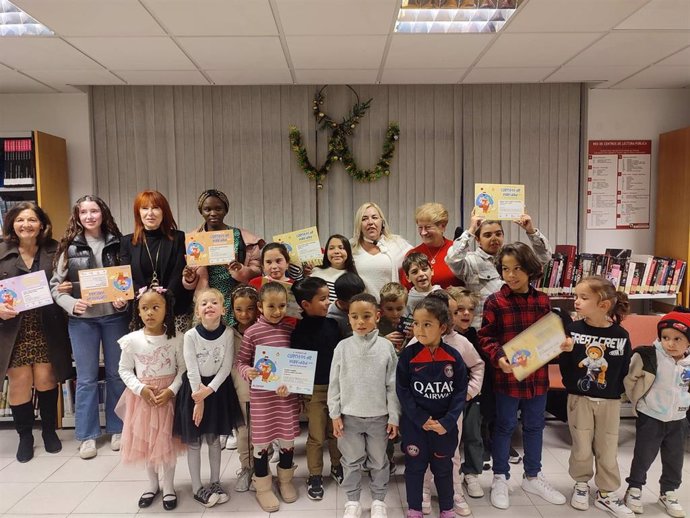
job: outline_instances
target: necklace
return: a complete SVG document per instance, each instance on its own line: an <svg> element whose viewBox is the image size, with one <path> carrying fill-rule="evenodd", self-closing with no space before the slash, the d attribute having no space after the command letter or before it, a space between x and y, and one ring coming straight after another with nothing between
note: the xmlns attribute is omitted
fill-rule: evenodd
<svg viewBox="0 0 690 518"><path fill-rule="evenodd" d="M430 258L429 262L433 267L436 263L436 258L441 250L443 249L444 245L442 245L437 249L435 255L434 253L432 258L431 248L428 245L424 244L428 253L425 255Z"/></svg>
<svg viewBox="0 0 690 518"><path fill-rule="evenodd" d="M154 263L147 241L146 237L145 235L143 241L149 258L153 269L153 273L150 285L153 286L158 286L159 284L157 273L157 269L160 251L160 242L156 254L156 258Z"/></svg>

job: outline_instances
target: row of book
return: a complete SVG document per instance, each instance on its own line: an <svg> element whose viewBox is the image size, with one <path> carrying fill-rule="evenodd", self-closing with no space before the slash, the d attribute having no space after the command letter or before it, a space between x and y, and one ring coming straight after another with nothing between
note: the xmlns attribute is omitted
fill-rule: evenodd
<svg viewBox="0 0 690 518"><path fill-rule="evenodd" d="M14 139L2 139L2 156L0 160L0 166L2 169L2 175L0 175L0 180L5 187L22 186L35 186L35 163L33 153L33 140L30 138L16 138Z"/></svg>
<svg viewBox="0 0 690 518"><path fill-rule="evenodd" d="M63 416L74 416L75 412L75 405L76 383L76 379L70 379L61 384L62 388L63 404ZM98 396L99 412L105 412L106 385L106 380L98 380Z"/></svg>
<svg viewBox="0 0 690 518"><path fill-rule="evenodd" d="M688 264L685 260L649 255L633 255L630 249L609 249L603 254L577 253L576 245L558 245L551 259L544 268L544 274L537 288L552 296L569 295L574 294L574 288L582 278L593 275L600 275L610 280L618 290L630 295L641 294L647 295L660 294L675 295L680 289Z"/></svg>
<svg viewBox="0 0 690 518"><path fill-rule="evenodd" d="M2 384L2 391L0 394L0 417L12 417L12 412L9 404L8 397L8 378L5 378ZM39 417L38 402L37 396L34 389L32 389L32 399L34 410L35 417Z"/></svg>

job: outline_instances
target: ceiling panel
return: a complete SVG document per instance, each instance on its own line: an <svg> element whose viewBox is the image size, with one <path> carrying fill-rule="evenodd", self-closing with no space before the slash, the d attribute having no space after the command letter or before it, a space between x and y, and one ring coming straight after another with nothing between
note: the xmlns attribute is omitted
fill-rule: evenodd
<svg viewBox="0 0 690 518"><path fill-rule="evenodd" d="M616 27L618 29L638 29L642 30L663 29L683 29L690 30L690 2L687 0L653 0Z"/></svg>
<svg viewBox="0 0 690 518"><path fill-rule="evenodd" d="M690 47L688 47L657 63L661 65L690 66Z"/></svg>
<svg viewBox="0 0 690 518"><path fill-rule="evenodd" d="M61 36L156 36L165 34L160 26L142 6L138 0L18 0L12 2Z"/></svg>
<svg viewBox="0 0 690 518"><path fill-rule="evenodd" d="M540 82L554 70L553 68L528 67L524 68L517 68L504 67L500 68L473 68L462 82L466 84L475 83L529 83Z"/></svg>
<svg viewBox="0 0 690 518"><path fill-rule="evenodd" d="M218 85L241 85L264 84L292 84L292 77L286 66L284 69L268 70L264 69L222 70L208 70L204 72Z"/></svg>
<svg viewBox="0 0 690 518"><path fill-rule="evenodd" d="M287 36L287 42L294 69L379 69L387 36L361 36L349 38L342 36Z"/></svg>
<svg viewBox="0 0 690 518"><path fill-rule="evenodd" d="M170 38L164 37L153 37L149 38L134 37L130 38L69 38L68 41L86 53L111 70L192 70L196 68L193 64Z"/></svg>
<svg viewBox="0 0 690 518"><path fill-rule="evenodd" d="M117 71L115 72L131 85L206 85L210 84L200 72L196 71L154 71L132 70L130 71Z"/></svg>
<svg viewBox="0 0 690 518"><path fill-rule="evenodd" d="M398 69L407 68L465 68L471 65L477 57L492 40L495 36L480 34L397 34L393 36L385 64L386 68Z"/></svg>
<svg viewBox="0 0 690 518"><path fill-rule="evenodd" d="M558 69L544 80L548 82L617 82L635 73L640 70L640 66L606 66L574 67L566 66Z"/></svg>
<svg viewBox="0 0 690 518"><path fill-rule="evenodd" d="M510 33L517 32L599 32L608 31L644 4L647 0L531 0L512 17L506 27L506 32Z"/></svg>
<svg viewBox="0 0 690 518"><path fill-rule="evenodd" d="M54 90L9 68L0 66L0 93L54 93Z"/></svg>
<svg viewBox="0 0 690 518"><path fill-rule="evenodd" d="M214 37L190 38L182 37L178 39L180 44L201 69L274 69L287 68L287 63L278 36L274 37Z"/></svg>
<svg viewBox="0 0 690 518"><path fill-rule="evenodd" d="M690 32L638 32L616 31L607 35L569 62L567 66L632 66L636 65L645 66L653 63L690 44Z"/></svg>
<svg viewBox="0 0 690 518"><path fill-rule="evenodd" d="M597 39L601 37L600 33L567 33L562 34L501 34L497 40L482 57L476 66L482 67L532 67L559 66L585 48Z"/></svg>
<svg viewBox="0 0 690 518"><path fill-rule="evenodd" d="M278 32L268 0L142 0L145 5L149 7L156 17L171 34L182 36L221 36L244 35L277 35Z"/></svg>
<svg viewBox="0 0 690 518"><path fill-rule="evenodd" d="M118 85L125 84L120 79L110 72L104 69L90 70L32 70L23 70L23 72L32 77L57 88L61 88L67 85Z"/></svg>
<svg viewBox="0 0 690 518"><path fill-rule="evenodd" d="M365 35L388 34L400 4L400 0L350 0L346 1L338 0L276 0L283 31L287 35Z"/></svg>
<svg viewBox="0 0 690 518"><path fill-rule="evenodd" d="M459 82L466 70L465 68L445 69L388 69L384 69L381 82L388 84L454 84Z"/></svg>
<svg viewBox="0 0 690 518"><path fill-rule="evenodd" d="M297 84L373 84L376 80L378 70L355 70L349 69L323 70L307 69L303 70L297 69L295 73Z"/></svg>
<svg viewBox="0 0 690 518"><path fill-rule="evenodd" d="M614 86L617 88L682 88L690 86L690 66L654 66L649 68Z"/></svg>
<svg viewBox="0 0 690 518"><path fill-rule="evenodd" d="M29 38L2 37L0 41L0 61L16 69L44 69L48 70L73 69L100 69L99 64L65 42L57 38Z"/></svg>

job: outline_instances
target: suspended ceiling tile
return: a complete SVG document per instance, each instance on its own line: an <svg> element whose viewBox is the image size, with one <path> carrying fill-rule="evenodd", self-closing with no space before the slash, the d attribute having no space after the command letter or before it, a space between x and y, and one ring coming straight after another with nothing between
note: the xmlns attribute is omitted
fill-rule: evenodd
<svg viewBox="0 0 690 518"><path fill-rule="evenodd" d="M89 70L34 70L28 69L22 71L32 77L57 88L62 88L71 85L123 85L123 81L107 70L103 69Z"/></svg>
<svg viewBox="0 0 690 518"><path fill-rule="evenodd" d="M383 51L387 36L287 36L287 42L294 69L377 69L380 65Z"/></svg>
<svg viewBox="0 0 690 518"><path fill-rule="evenodd" d="M400 4L399 0L298 0L276 0L283 30L286 35L365 35L388 34L391 29L394 17L396 17Z"/></svg>
<svg viewBox="0 0 690 518"><path fill-rule="evenodd" d="M476 66L483 67L535 67L558 66L574 56L600 37L601 33L573 33L551 34L501 34L497 40L482 57Z"/></svg>
<svg viewBox="0 0 690 518"><path fill-rule="evenodd" d="M127 38L69 38L68 41L106 67L112 70L192 70L196 68L175 43L169 37L129 37Z"/></svg>
<svg viewBox="0 0 690 518"><path fill-rule="evenodd" d="M157 36L165 34L161 27L140 3L136 0L15 0L11 0L14 4L61 36Z"/></svg>
<svg viewBox="0 0 690 518"><path fill-rule="evenodd" d="M187 70L181 71L167 71L159 70L155 71L133 70L127 71L114 71L130 85L206 85L210 84L200 72Z"/></svg>
<svg viewBox="0 0 690 518"><path fill-rule="evenodd" d="M0 93L54 93L54 90L40 83L17 72L3 67L0 71Z"/></svg>
<svg viewBox="0 0 690 518"><path fill-rule="evenodd" d="M185 36L221 36L244 35L277 35L278 31L275 22L268 0L143 0L162 24L172 35Z"/></svg>
<svg viewBox="0 0 690 518"><path fill-rule="evenodd" d="M523 32L541 33L546 32L601 32L610 30L646 2L647 0L531 0L513 16L505 29L506 33Z"/></svg>
<svg viewBox="0 0 690 518"><path fill-rule="evenodd" d="M540 82L554 70L553 68L536 68L532 67L518 68L502 67L504 68L473 68L462 82L465 84L504 83L531 83Z"/></svg>
<svg viewBox="0 0 690 518"><path fill-rule="evenodd" d="M58 38L30 37L2 37L0 41L0 61L16 69L45 69L49 70L72 69L101 69L98 64L78 50Z"/></svg>
<svg viewBox="0 0 690 518"><path fill-rule="evenodd" d="M254 84L261 85L284 84L292 84L292 78L287 68L270 70L266 69L253 69L213 70L206 70L205 73L218 85L250 85Z"/></svg>
<svg viewBox="0 0 690 518"><path fill-rule="evenodd" d="M274 69L287 68L287 63L278 36L274 37L206 37L192 38L182 37L178 39L180 44L201 69Z"/></svg>
<svg viewBox="0 0 690 518"><path fill-rule="evenodd" d="M296 82L299 84L371 84L375 83L378 71L377 69L364 70L358 69L295 69Z"/></svg>
<svg viewBox="0 0 690 518"><path fill-rule="evenodd" d="M690 46L680 51L657 63L659 65L690 66Z"/></svg>
<svg viewBox="0 0 690 518"><path fill-rule="evenodd" d="M690 86L690 66L652 66L629 78L615 85L615 88L645 89L654 88L682 88Z"/></svg>
<svg viewBox="0 0 690 518"><path fill-rule="evenodd" d="M415 69L428 68L465 68L471 65L494 37L494 35L476 34L394 34L385 64L386 68L398 69L407 68Z"/></svg>
<svg viewBox="0 0 690 518"><path fill-rule="evenodd" d="M444 69L391 69L384 69L381 82L385 84L457 84L466 72L466 68Z"/></svg>
<svg viewBox="0 0 690 518"><path fill-rule="evenodd" d="M616 29L636 29L643 30L664 29L668 30L681 29L690 30L690 2L687 0L653 0L616 27Z"/></svg>
<svg viewBox="0 0 690 518"><path fill-rule="evenodd" d="M633 66L637 65L646 66L664 58L690 44L690 32L673 31L654 32L648 31L615 31L610 33L577 56L569 62L567 66Z"/></svg>
<svg viewBox="0 0 690 518"><path fill-rule="evenodd" d="M545 82L614 82L619 81L631 75L640 70L640 66L601 66L579 67L564 66L556 71L545 79Z"/></svg>

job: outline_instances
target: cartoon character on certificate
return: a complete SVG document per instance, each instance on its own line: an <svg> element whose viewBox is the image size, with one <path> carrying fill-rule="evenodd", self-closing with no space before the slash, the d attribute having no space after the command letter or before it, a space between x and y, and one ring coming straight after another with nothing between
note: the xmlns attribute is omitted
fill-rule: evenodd
<svg viewBox="0 0 690 518"><path fill-rule="evenodd" d="M187 255L192 256L196 260L198 260L201 254L205 250L202 244L196 241L191 241L187 247Z"/></svg>
<svg viewBox="0 0 690 518"><path fill-rule="evenodd" d="M487 193L483 192L478 195L475 202L476 206L480 208L484 214L488 213L491 209L494 204L494 199Z"/></svg>
<svg viewBox="0 0 690 518"><path fill-rule="evenodd" d="M530 350L522 349L515 352L512 357L510 361L511 365L515 367L525 367L527 364L531 355Z"/></svg>
<svg viewBox="0 0 690 518"><path fill-rule="evenodd" d="M17 299L17 294L13 290L5 288L0 291L0 302L5 304L8 308L12 309Z"/></svg>
<svg viewBox="0 0 690 518"><path fill-rule="evenodd" d="M255 369L259 372L262 382L267 383L265 382L273 381L277 379L277 375L275 375L277 368L275 363L263 352L264 356L257 361L255 365Z"/></svg>
<svg viewBox="0 0 690 518"><path fill-rule="evenodd" d="M127 292L132 285L132 279L122 272L120 272L113 282L113 287L123 292Z"/></svg>

